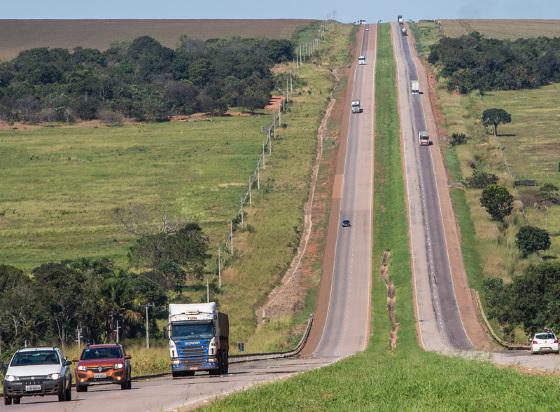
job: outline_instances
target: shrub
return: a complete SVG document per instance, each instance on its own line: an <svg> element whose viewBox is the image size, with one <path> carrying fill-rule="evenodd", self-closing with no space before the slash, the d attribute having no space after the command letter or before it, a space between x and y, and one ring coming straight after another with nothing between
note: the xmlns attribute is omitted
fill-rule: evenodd
<svg viewBox="0 0 560 412"><path fill-rule="evenodd" d="M452 136L451 141L451 145L455 146L457 145L466 144L467 140L467 138L466 134L462 133L453 133Z"/></svg>
<svg viewBox="0 0 560 412"><path fill-rule="evenodd" d="M498 177L494 174L485 172L478 169L474 169L471 177L467 178L466 181L467 186L472 188L483 189L490 185L496 184L498 181Z"/></svg>
<svg viewBox="0 0 560 412"><path fill-rule="evenodd" d="M546 230L531 226L522 226L516 236L516 243L523 257L527 257L530 253L534 253L542 250L546 250L550 248L551 244L549 233Z"/></svg>

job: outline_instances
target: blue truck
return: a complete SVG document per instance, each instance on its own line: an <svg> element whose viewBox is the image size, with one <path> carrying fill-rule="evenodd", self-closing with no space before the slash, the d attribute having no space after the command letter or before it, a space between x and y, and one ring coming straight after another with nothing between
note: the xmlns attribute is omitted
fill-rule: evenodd
<svg viewBox="0 0 560 412"><path fill-rule="evenodd" d="M207 371L212 375L228 374L229 334L229 322L227 314L218 311L216 302L195 304L170 304L168 330L172 377L193 376L196 371Z"/></svg>

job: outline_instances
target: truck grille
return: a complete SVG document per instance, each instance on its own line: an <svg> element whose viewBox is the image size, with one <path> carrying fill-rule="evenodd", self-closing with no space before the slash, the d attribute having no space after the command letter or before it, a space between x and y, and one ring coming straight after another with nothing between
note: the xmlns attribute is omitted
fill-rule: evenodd
<svg viewBox="0 0 560 412"><path fill-rule="evenodd" d="M177 347L178 354L180 358L183 358L183 363L191 365L197 365L201 364L206 363L207 359L207 347L200 345L192 345L186 346Z"/></svg>

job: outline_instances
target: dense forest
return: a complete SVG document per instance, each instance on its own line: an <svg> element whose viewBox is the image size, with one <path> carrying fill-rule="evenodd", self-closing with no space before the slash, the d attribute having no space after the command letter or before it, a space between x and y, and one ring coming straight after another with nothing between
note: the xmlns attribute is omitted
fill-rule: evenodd
<svg viewBox="0 0 560 412"><path fill-rule="evenodd" d="M482 92L489 90L510 90L539 87L554 82L560 81L560 38L551 38L541 37L529 39L519 39L512 41L486 38L476 31L467 35L456 38L444 37L430 47L429 62L441 68L440 74L447 79L447 86L449 90L456 90L464 94L476 89Z"/></svg>
<svg viewBox="0 0 560 412"><path fill-rule="evenodd" d="M167 120L170 116L200 112L224 113L230 106L240 106L253 110L267 104L274 85L271 69L274 64L293 59L293 44L288 40L252 39L215 39L203 41L182 37L175 51L163 46L153 38L145 36L136 39L130 43L114 46L105 51L77 48L73 50L40 48L24 51L11 61L0 64L0 119L7 121L22 121L29 122L86 120L100 118L114 119L120 116L149 121Z"/></svg>
<svg viewBox="0 0 560 412"><path fill-rule="evenodd" d="M178 299L183 303L190 302L182 293L185 288L192 288L192 279L202 279L208 254L209 240L197 223L187 223L172 231L141 235L129 250L129 268L119 268L112 261L104 259L98 260L82 259L44 264L34 268L29 275L16 267L0 264L0 343L6 355L6 348L16 348L24 345L57 344L71 344L76 338L76 332L79 327L85 342L103 342L115 339L118 324L120 339L140 337L145 333L145 305L150 304L151 335L162 337L162 332L156 325L156 319L166 319L168 302ZM206 297L206 290L200 290L201 301ZM215 288L214 282L210 285Z"/></svg>

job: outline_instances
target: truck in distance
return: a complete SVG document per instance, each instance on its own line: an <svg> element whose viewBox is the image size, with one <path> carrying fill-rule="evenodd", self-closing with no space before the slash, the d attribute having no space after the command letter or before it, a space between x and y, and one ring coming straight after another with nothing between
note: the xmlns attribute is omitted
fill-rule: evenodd
<svg viewBox="0 0 560 412"><path fill-rule="evenodd" d="M218 311L216 302L195 304L169 304L169 322L168 326L169 346L171 362L172 377L187 376L193 376L196 371L208 371L211 375L228 374L229 332L229 320L226 314Z"/></svg>
<svg viewBox="0 0 560 412"><path fill-rule="evenodd" d="M404 24L404 20L402 15L398 15L397 22L398 20L399 25L403 25Z"/></svg>
<svg viewBox="0 0 560 412"><path fill-rule="evenodd" d="M428 132L426 131L421 131L418 133L419 145L422 146L428 146L430 145L430 141Z"/></svg>
<svg viewBox="0 0 560 412"><path fill-rule="evenodd" d="M366 57L364 55L360 55L358 58L358 64L361 65L365 65L366 63Z"/></svg>
<svg viewBox="0 0 560 412"><path fill-rule="evenodd" d="M406 27L402 26L401 29L401 33L403 36L407 36L407 31Z"/></svg>
<svg viewBox="0 0 560 412"><path fill-rule="evenodd" d="M414 94L419 94L420 92L420 88L419 81L417 80L412 80L411 83L411 93Z"/></svg>
<svg viewBox="0 0 560 412"><path fill-rule="evenodd" d="M361 113L363 110L360 103L360 100L353 100L351 103L351 109L352 113Z"/></svg>

